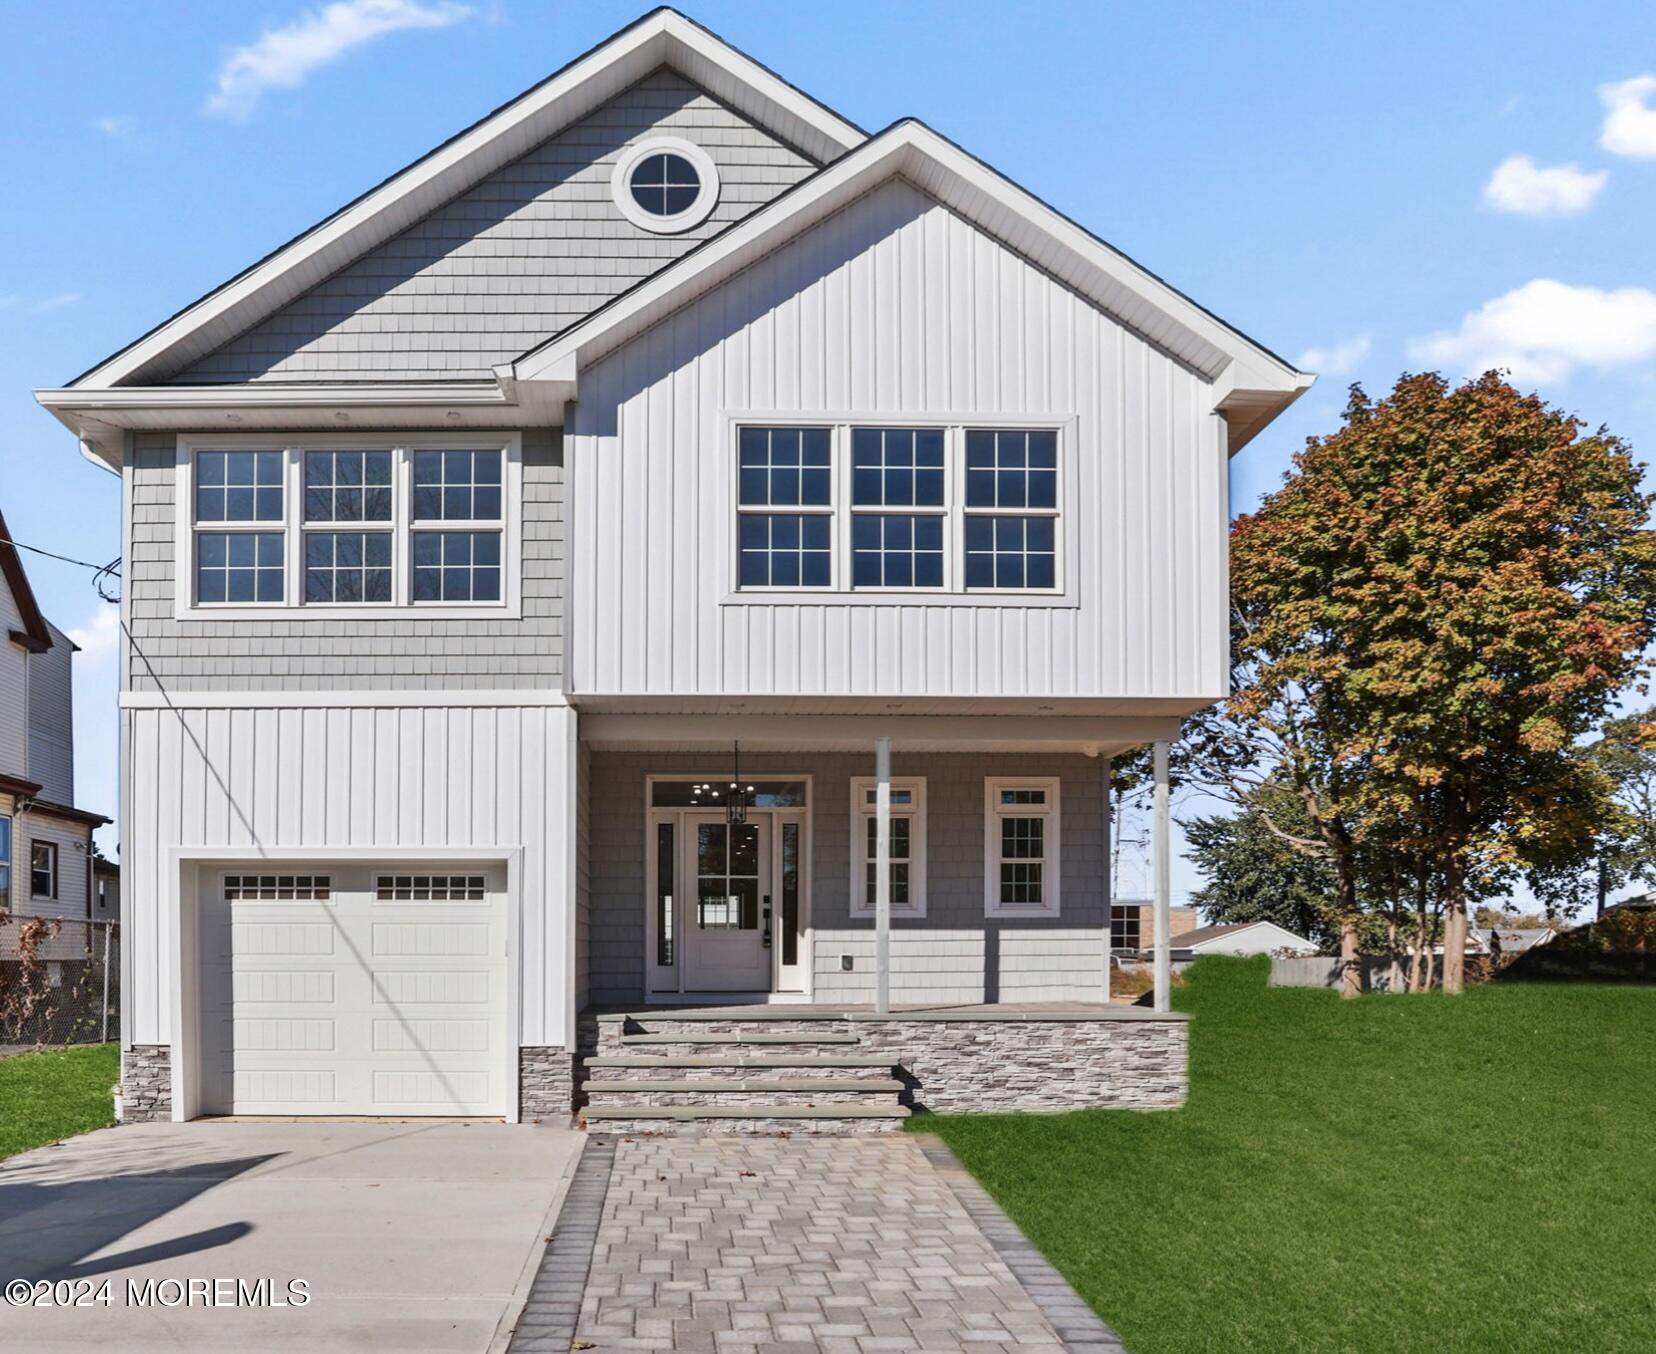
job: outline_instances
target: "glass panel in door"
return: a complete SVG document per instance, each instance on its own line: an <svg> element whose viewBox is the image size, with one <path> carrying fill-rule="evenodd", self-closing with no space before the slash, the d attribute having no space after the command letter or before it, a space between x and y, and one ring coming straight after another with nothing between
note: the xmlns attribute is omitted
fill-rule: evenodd
<svg viewBox="0 0 1656 1354"><path fill-rule="evenodd" d="M766 943L763 909L769 905L769 823L759 818L731 825L722 814L686 814L686 845L694 880L694 914L688 921L683 938L686 965L685 986L690 991L766 991L770 988L770 951Z"/></svg>

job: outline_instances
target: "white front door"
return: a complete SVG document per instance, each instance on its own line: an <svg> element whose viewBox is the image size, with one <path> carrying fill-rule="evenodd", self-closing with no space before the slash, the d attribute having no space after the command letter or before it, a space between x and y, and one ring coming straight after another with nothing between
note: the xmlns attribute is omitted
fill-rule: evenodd
<svg viewBox="0 0 1656 1354"><path fill-rule="evenodd" d="M683 918L685 990L696 992L762 992L771 988L771 886L770 823L767 815L753 814L746 823L731 825L723 812L685 814L682 877L691 884L686 901L688 915Z"/></svg>

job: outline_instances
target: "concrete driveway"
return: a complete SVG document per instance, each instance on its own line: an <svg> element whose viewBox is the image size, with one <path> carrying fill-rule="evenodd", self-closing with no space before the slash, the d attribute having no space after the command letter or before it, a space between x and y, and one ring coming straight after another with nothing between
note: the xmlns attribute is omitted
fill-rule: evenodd
<svg viewBox="0 0 1656 1354"><path fill-rule="evenodd" d="M45 1306L18 1307L0 1295L0 1348L36 1351L305 1350L485 1351L505 1348L583 1140L579 1133L539 1126L455 1121L333 1122L219 1122L127 1126L96 1132L0 1162L0 1289L14 1280L60 1280ZM310 1300L301 1306L289 1281L303 1281Z"/></svg>

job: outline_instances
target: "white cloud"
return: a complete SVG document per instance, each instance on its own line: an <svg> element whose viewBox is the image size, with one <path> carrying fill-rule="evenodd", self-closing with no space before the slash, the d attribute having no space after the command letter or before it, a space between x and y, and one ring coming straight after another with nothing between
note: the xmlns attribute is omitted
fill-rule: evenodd
<svg viewBox="0 0 1656 1354"><path fill-rule="evenodd" d="M1608 171L1588 172L1573 164L1542 166L1528 155L1511 155L1495 169L1484 189L1485 204L1501 211L1530 216L1578 215L1589 209L1609 179Z"/></svg>
<svg viewBox="0 0 1656 1354"><path fill-rule="evenodd" d="M128 136L136 128L136 119L129 115L105 115L95 118L92 124L95 129L109 136L118 138Z"/></svg>
<svg viewBox="0 0 1656 1354"><path fill-rule="evenodd" d="M47 313L65 308L78 302L81 298L81 293L73 291L65 291L42 299L31 304L28 309L34 313Z"/></svg>
<svg viewBox="0 0 1656 1354"><path fill-rule="evenodd" d="M1296 359L1295 366L1302 370L1323 375L1337 376L1351 373L1366 359L1371 349L1371 341L1367 333L1323 347L1313 347L1306 350Z"/></svg>
<svg viewBox="0 0 1656 1354"><path fill-rule="evenodd" d="M1465 316L1457 329L1432 334L1409 345L1412 359L1473 374L1492 368L1508 368L1514 379L1526 383L1561 382L1578 366L1612 368L1656 358L1656 293L1637 286L1609 291L1587 286L1574 286L1551 279L1537 279L1492 300Z"/></svg>
<svg viewBox="0 0 1656 1354"><path fill-rule="evenodd" d="M220 65L206 107L210 113L240 121L251 114L264 90L297 87L315 70L338 59L352 49L398 30L443 28L471 15L471 7L443 0L336 0L320 9L307 12L286 25L266 29L255 42L232 50Z"/></svg>
<svg viewBox="0 0 1656 1354"><path fill-rule="evenodd" d="M1656 75L1645 74L1623 81L1600 86L1599 93L1606 114L1601 130L1600 145L1610 153L1633 158L1656 158L1656 109L1650 106L1650 98L1656 94Z"/></svg>
<svg viewBox="0 0 1656 1354"><path fill-rule="evenodd" d="M120 636L118 606L106 604L90 616L86 622L67 631L69 638L82 650L75 660L77 664L97 663L116 649Z"/></svg>

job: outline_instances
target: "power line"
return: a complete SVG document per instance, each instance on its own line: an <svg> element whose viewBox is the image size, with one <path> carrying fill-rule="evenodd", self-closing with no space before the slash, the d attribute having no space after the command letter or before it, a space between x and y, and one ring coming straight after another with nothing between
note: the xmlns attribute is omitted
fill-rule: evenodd
<svg viewBox="0 0 1656 1354"><path fill-rule="evenodd" d="M35 546L0 536L0 540L12 546L16 549L24 550L63 562L90 569L99 574L105 574L119 577L119 565L122 558L118 556L107 564L98 564L74 558Z"/></svg>

